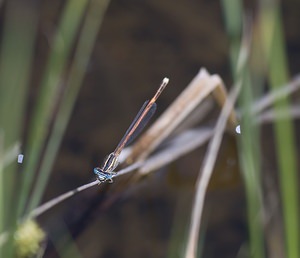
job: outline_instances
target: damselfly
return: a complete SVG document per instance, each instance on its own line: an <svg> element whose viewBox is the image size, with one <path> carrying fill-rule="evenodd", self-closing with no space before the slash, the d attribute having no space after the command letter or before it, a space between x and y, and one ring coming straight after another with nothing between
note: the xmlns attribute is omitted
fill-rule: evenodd
<svg viewBox="0 0 300 258"><path fill-rule="evenodd" d="M118 158L120 154L124 147L130 143L139 134L149 121L155 112L157 106L155 102L158 98L170 80L168 78L164 78L159 88L155 94L150 101L148 99L141 108L131 124L120 141L115 150L106 157L101 167L94 168L94 173L99 181L101 183L107 181L112 182L112 178L118 173L112 171L118 166Z"/></svg>

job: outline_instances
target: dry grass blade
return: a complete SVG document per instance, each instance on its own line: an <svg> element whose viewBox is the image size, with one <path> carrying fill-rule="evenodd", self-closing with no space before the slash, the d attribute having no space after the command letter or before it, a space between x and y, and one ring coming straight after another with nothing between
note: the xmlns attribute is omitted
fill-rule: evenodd
<svg viewBox="0 0 300 258"><path fill-rule="evenodd" d="M28 216L30 218L35 218L42 214L56 205L82 191L87 189L93 186L98 185L100 184L98 180L93 181L93 182L83 185L65 193L47 202L33 210L32 210ZM120 176L133 171L134 170L140 167L143 163L142 162L138 162L134 164L125 168L118 172L117 176L115 177Z"/></svg>
<svg viewBox="0 0 300 258"><path fill-rule="evenodd" d="M200 170L199 176L196 185L196 191L192 213L187 244L185 255L186 258L192 258L196 257L197 249L198 238L200 227L201 219L204 203L205 195L209 181L211 177L213 169L224 131L226 127L227 120L230 115L232 111L240 89L241 87L241 83L238 83L233 90L226 101L224 106L219 117L216 125L214 131L214 135L209 144L207 152L202 166Z"/></svg>
<svg viewBox="0 0 300 258"><path fill-rule="evenodd" d="M127 159L127 163L132 163L138 160L143 160L175 130L195 109L208 95L216 90L214 96L222 106L226 95L226 91L220 77L216 75L211 76L205 69L201 69L200 71L188 86L161 116L137 142L133 147L132 152ZM232 123L235 124L235 115L231 114Z"/></svg>
<svg viewBox="0 0 300 258"><path fill-rule="evenodd" d="M278 119L286 119L287 117L291 117L295 119L300 117L300 106L298 105L293 105L288 108L290 109L285 111L276 112L273 110L269 110L262 113L257 116L259 117L256 117L256 121L258 124L267 123L273 122Z"/></svg>
<svg viewBox="0 0 300 258"><path fill-rule="evenodd" d="M184 132L179 135L169 143L167 147L160 151L156 154L152 156L144 162L144 164L139 170L142 175L146 174L152 171L154 171L172 162L182 156L190 152L206 143L213 135L213 130L210 128L199 128L197 129L192 129Z"/></svg>
<svg viewBox="0 0 300 258"><path fill-rule="evenodd" d="M265 109L272 105L277 100L285 97L296 91L300 88L300 75L297 75L296 77L285 86L283 86L278 89L273 91L260 99L255 103L254 104L252 108L252 112L255 114L262 112Z"/></svg>

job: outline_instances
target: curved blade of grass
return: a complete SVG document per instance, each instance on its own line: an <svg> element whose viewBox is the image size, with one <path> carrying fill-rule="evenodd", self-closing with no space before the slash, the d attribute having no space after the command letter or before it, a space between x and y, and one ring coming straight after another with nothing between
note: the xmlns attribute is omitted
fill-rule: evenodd
<svg viewBox="0 0 300 258"><path fill-rule="evenodd" d="M275 112L279 113L286 112L286 119L275 120L275 128L276 148L278 160L283 212L285 230L286 250L286 257L300 257L300 249L299 245L300 241L299 224L299 208L298 185L296 157L295 134L291 118L288 112L289 108L289 102L288 95L275 102L274 106ZM288 82L288 68L284 42L282 24L279 6L276 1L261 1L261 10L262 30L264 50L267 58L270 84L273 90L278 89L280 85L283 85Z"/></svg>
<svg viewBox="0 0 300 258"><path fill-rule="evenodd" d="M230 1L223 0L222 2L227 31L230 38L231 64L233 76L236 81L242 81L243 85L240 97L240 101L245 112L241 121L242 127L242 134L240 138L239 145L240 153L239 157L241 162L246 192L248 225L249 229L249 236L251 257L264 257L264 238L262 224L259 211L262 210L260 187L259 188L260 182L258 173L259 163L259 152L258 148L259 144L258 137L258 130L254 126L253 119L253 114L250 113L250 104L253 98L253 95L249 73L248 61L242 60L241 63L238 59L246 54L240 54L238 58L237 53L247 52L249 56L250 46L244 47L241 41L242 29L242 17L243 11L242 3L240 0ZM243 52L242 48L246 48Z"/></svg>
<svg viewBox="0 0 300 258"><path fill-rule="evenodd" d="M59 86L59 82L68 57L70 52L87 3L87 0L77 1L69 0L64 8L61 20L54 40L53 47L46 68L41 85L40 91L29 130L27 146L25 151L26 159L24 164L23 177L18 208L18 216L23 213L32 183L41 155L41 153L46 136L48 132L48 127L53 111L53 102Z"/></svg>
<svg viewBox="0 0 300 258"><path fill-rule="evenodd" d="M62 102L55 121L42 161L39 175L26 213L28 213L36 207L39 203L43 193L46 184L54 161L62 138L69 120L72 110L74 104L84 77L89 58L94 45L99 28L109 2L108 0L93 0L88 9L82 30L79 36L79 42L71 68L68 81L67 82L65 93L62 99Z"/></svg>
<svg viewBox="0 0 300 258"><path fill-rule="evenodd" d="M20 141L23 125L23 120L25 107L26 93L28 84L32 58L33 49L36 31L37 19L37 12L35 4L25 3L21 1L9 1L5 8L5 16L3 37L3 41L1 45L0 74L0 117L1 147L3 156L5 150L10 146ZM15 184L16 178L17 163L13 162L9 166L3 167L4 164L0 164L1 168L0 175L0 232L8 228L14 228L16 223L16 207L14 197L16 190ZM10 257L12 254L12 238L8 237L7 245L3 246L4 251L0 253L0 257Z"/></svg>

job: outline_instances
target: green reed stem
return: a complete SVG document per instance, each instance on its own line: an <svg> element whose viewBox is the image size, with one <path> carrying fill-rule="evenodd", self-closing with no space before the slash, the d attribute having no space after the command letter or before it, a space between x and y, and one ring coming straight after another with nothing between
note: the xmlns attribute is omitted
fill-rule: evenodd
<svg viewBox="0 0 300 258"><path fill-rule="evenodd" d="M18 216L23 213L36 170L38 166L41 157L41 153L44 145L53 113L54 105L58 92L60 80L72 47L74 44L75 37L79 27L86 5L88 1L77 1L69 0L64 8L61 20L56 34L54 40L53 45L41 84L40 93L38 97L36 105L30 126L27 146L25 152L25 159L22 184L18 210Z"/></svg>
<svg viewBox="0 0 300 258"><path fill-rule="evenodd" d="M299 187L297 174L295 136L292 119L289 115L286 119L279 119L275 121L275 136L277 148L276 149L279 168L279 174L283 212L286 244L286 257L291 258L295 258L300 257L300 252L299 217L299 204L298 189ZM277 2L261 1L261 13L263 41L265 48L265 52L268 63L269 81L273 90L278 89L280 85L284 85L289 81L287 58L285 51L285 47L280 10ZM277 113L284 111L288 113L289 105L288 95L275 102L274 108Z"/></svg>
<svg viewBox="0 0 300 258"><path fill-rule="evenodd" d="M1 180L0 193L0 232L10 229L14 229L16 225L16 206L14 197L17 191L16 184L18 181L17 168L17 156L14 162L4 167L3 161L5 151L16 143L21 141L21 137L24 119L25 103L33 52L37 23L37 11L33 4L13 0L8 2L5 7L4 28L1 47L0 70L0 116L1 152L0 163L1 170L0 173ZM12 239L10 236L0 252L1 257L13 257Z"/></svg>
<svg viewBox="0 0 300 258"><path fill-rule="evenodd" d="M239 139L238 145L239 149L239 157L243 174L247 205L247 215L248 221L250 253L251 257L260 258L265 257L264 248L264 237L262 223L262 210L260 172L259 135L259 130L255 125L253 116L250 111L251 104L254 98L253 82L250 73L250 69L248 59L240 66L241 57L245 51L250 56L250 50L251 42L243 42L247 44L243 46L242 37L242 24L248 25L243 22L243 15L244 12L241 0L228 1L223 0L222 3L226 26L230 41L231 64L233 76L235 81L242 81L243 84L240 96L240 104L243 108L244 114L241 121L241 127L242 133ZM244 35L244 40L251 41L252 35ZM244 33L251 33L251 31L244 31Z"/></svg>
<svg viewBox="0 0 300 258"><path fill-rule="evenodd" d="M99 28L109 2L108 0L93 0L88 9L79 38L78 46L72 63L68 80L66 84L66 89L62 99L60 107L56 118L54 122L54 126L51 132L41 164L40 174L39 174L27 212L28 213L38 205L42 196L46 184L61 141L69 120L74 104L85 74L91 52L93 48Z"/></svg>
<svg viewBox="0 0 300 258"><path fill-rule="evenodd" d="M260 165L260 154L259 129L254 121L253 113L251 113L251 105L253 102L253 91L252 87L253 83L250 78L248 68L246 68L242 76L244 81L240 97L240 102L244 112L241 121L241 130L242 132L238 143L239 151L239 157L241 164L246 193L247 207L247 215L249 232L250 250L250 257L261 258L265 257L264 246L264 238L262 218L263 213L262 204Z"/></svg>

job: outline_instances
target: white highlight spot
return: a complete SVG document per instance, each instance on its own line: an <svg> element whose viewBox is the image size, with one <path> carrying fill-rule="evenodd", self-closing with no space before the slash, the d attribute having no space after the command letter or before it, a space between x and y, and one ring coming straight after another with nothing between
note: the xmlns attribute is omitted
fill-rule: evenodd
<svg viewBox="0 0 300 258"><path fill-rule="evenodd" d="M241 134L241 129L239 124L235 129L237 134Z"/></svg>
<svg viewBox="0 0 300 258"><path fill-rule="evenodd" d="M169 78L165 77L163 80L163 84L168 84L169 80Z"/></svg>
<svg viewBox="0 0 300 258"><path fill-rule="evenodd" d="M23 154L19 154L18 157L18 163L22 163L23 161L24 155Z"/></svg>

